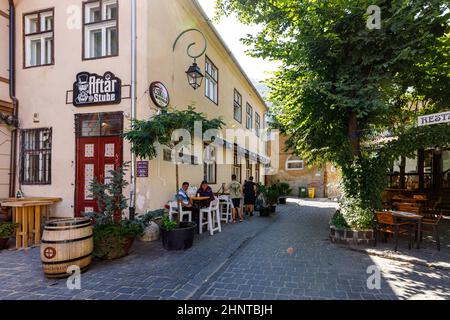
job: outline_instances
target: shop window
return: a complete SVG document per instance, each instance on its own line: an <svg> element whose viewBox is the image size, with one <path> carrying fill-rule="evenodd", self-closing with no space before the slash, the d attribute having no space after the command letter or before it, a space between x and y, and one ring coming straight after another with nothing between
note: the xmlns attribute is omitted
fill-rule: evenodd
<svg viewBox="0 0 450 320"><path fill-rule="evenodd" d="M232 173L236 175L237 177L237 181L241 182L241 174L242 166L240 162L239 156L238 155L237 150L235 150L233 160L233 164Z"/></svg>
<svg viewBox="0 0 450 320"><path fill-rule="evenodd" d="M206 181L210 184L216 184L217 182L217 171L216 152L216 148L211 145L206 145L205 143L204 156L204 180Z"/></svg>
<svg viewBox="0 0 450 320"><path fill-rule="evenodd" d="M286 162L286 170L303 170L304 168L304 160L297 156L292 156L288 158Z"/></svg>
<svg viewBox="0 0 450 320"><path fill-rule="evenodd" d="M77 137L92 137L113 136L117 136L123 134L123 114L120 112L116 113L106 113L84 114L76 114Z"/></svg>
<svg viewBox="0 0 450 320"><path fill-rule="evenodd" d="M260 182L260 163L257 163L255 167L255 182L258 183Z"/></svg>
<svg viewBox="0 0 450 320"><path fill-rule="evenodd" d="M83 55L84 59L91 59L109 57L118 55L118 5L117 0L104 0L102 1L90 1L84 3L84 29L83 34L84 50Z"/></svg>
<svg viewBox="0 0 450 320"><path fill-rule="evenodd" d="M20 182L25 185L38 185L51 184L51 159L52 137L52 128L40 128L38 129L25 129L21 131L21 153L20 176Z"/></svg>
<svg viewBox="0 0 450 320"><path fill-rule="evenodd" d="M24 15L24 27L23 25L24 33L24 66L25 68L49 65L54 64L54 50L53 46L54 42L54 9L48 9L47 10L39 11Z"/></svg>
<svg viewBox="0 0 450 320"><path fill-rule="evenodd" d="M252 130L253 126L253 109L251 105L247 103L246 108L246 128L250 130Z"/></svg>
<svg viewBox="0 0 450 320"><path fill-rule="evenodd" d="M242 96L235 88L234 93L234 119L240 123L242 123Z"/></svg>
<svg viewBox="0 0 450 320"><path fill-rule="evenodd" d="M246 179L249 180L249 179L252 175L252 165L249 159L246 159Z"/></svg>
<svg viewBox="0 0 450 320"><path fill-rule="evenodd" d="M206 58L205 69L206 73L205 80L205 93L206 97L207 97L216 104L218 104L218 70L216 66L208 59L210 58Z"/></svg>

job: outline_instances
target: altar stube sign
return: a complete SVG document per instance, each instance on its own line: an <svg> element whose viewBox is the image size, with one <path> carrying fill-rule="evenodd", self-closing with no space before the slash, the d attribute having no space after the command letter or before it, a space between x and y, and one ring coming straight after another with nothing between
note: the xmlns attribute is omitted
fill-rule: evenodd
<svg viewBox="0 0 450 320"><path fill-rule="evenodd" d="M420 126L436 124L442 123L446 123L450 122L450 111L446 111L439 113L422 116L421 115L418 119L418 125Z"/></svg>

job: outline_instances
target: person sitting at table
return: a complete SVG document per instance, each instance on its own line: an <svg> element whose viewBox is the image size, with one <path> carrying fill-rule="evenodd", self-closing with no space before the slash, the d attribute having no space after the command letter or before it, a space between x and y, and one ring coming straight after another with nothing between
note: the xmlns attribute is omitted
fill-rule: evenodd
<svg viewBox="0 0 450 320"><path fill-rule="evenodd" d="M182 186L179 190L177 196L177 200L181 203L183 212L184 211L191 211L193 216L193 220L196 221L198 220L199 212L198 208L195 207L191 198L188 196L187 191L189 187L189 182L183 182Z"/></svg>
<svg viewBox="0 0 450 320"><path fill-rule="evenodd" d="M201 202L200 206L204 206L207 207L215 198L214 194L211 188L208 184L207 181L202 181L202 182L199 189L197 191L197 195L201 197L209 197L209 199L202 201Z"/></svg>

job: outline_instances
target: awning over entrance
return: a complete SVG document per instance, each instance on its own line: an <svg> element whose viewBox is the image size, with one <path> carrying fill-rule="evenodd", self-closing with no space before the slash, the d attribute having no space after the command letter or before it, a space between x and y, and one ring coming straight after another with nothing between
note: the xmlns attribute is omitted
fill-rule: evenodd
<svg viewBox="0 0 450 320"><path fill-rule="evenodd" d="M250 160L254 161L258 161L263 164L269 164L270 162L270 158L269 158L264 155L257 153L251 151L238 145L238 144L234 143L220 137L215 137L214 141L218 143L222 143L227 149L231 149L236 148L238 154L242 156L249 157Z"/></svg>

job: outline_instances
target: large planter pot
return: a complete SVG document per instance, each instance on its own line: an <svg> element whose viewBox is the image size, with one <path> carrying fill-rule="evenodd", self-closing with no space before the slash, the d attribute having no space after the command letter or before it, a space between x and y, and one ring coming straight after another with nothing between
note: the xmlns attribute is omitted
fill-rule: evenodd
<svg viewBox="0 0 450 320"><path fill-rule="evenodd" d="M278 199L279 204L283 205L286 204L286 198L285 197L281 197L280 199L279 197L279 201Z"/></svg>
<svg viewBox="0 0 450 320"><path fill-rule="evenodd" d="M171 230L167 230L160 226L160 234L162 241L163 247L167 250L184 250L188 249L192 247L196 228L197 227L196 223L190 222L181 222L178 228Z"/></svg>
<svg viewBox="0 0 450 320"><path fill-rule="evenodd" d="M0 250L6 249L7 247L7 245L9 238L0 238Z"/></svg>
<svg viewBox="0 0 450 320"><path fill-rule="evenodd" d="M270 207L264 207L262 208L261 208L259 212L260 212L260 216L263 217L269 217L271 212Z"/></svg>
<svg viewBox="0 0 450 320"><path fill-rule="evenodd" d="M330 226L330 241L334 243L349 245L373 245L375 240L374 235L374 230L369 229L365 230L357 230L342 228L338 228L334 226Z"/></svg>
<svg viewBox="0 0 450 320"><path fill-rule="evenodd" d="M128 255L130 249L135 239L135 235L131 236L115 236L107 237L99 239L94 242L94 257L104 260L113 260L121 258Z"/></svg>

